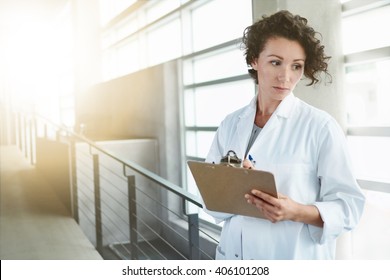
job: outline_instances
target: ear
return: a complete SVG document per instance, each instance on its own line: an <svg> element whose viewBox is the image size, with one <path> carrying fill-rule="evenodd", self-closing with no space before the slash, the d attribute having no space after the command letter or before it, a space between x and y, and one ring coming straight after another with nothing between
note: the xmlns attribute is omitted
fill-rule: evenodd
<svg viewBox="0 0 390 280"><path fill-rule="evenodd" d="M252 68L257 71L258 70L258 66L257 59L254 59L251 64Z"/></svg>

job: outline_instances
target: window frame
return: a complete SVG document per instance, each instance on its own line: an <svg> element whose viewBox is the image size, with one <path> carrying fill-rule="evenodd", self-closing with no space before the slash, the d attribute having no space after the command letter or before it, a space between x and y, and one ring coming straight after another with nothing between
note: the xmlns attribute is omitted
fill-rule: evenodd
<svg viewBox="0 0 390 280"><path fill-rule="evenodd" d="M344 69L347 69L347 67L357 63L364 63L377 60L385 60L390 58L390 46L387 46L378 48L366 50L344 55ZM370 0L360 1L356 0L353 0L342 3L342 18L349 17L375 9L390 5L390 1ZM390 137L390 126L353 126L348 124L347 127L346 136L357 136L380 137ZM357 179L358 183L363 189L381 192L390 193L390 183L379 181L374 181L361 179Z"/></svg>

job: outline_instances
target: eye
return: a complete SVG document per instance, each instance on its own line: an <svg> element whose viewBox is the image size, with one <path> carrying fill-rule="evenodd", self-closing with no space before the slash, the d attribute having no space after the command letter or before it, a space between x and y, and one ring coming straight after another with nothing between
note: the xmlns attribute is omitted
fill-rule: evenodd
<svg viewBox="0 0 390 280"><path fill-rule="evenodd" d="M278 66L281 65L281 62L278 60L273 60L269 62L274 66Z"/></svg>
<svg viewBox="0 0 390 280"><path fill-rule="evenodd" d="M294 64L292 68L294 69L292 70L299 70L303 68L303 65L299 64Z"/></svg>

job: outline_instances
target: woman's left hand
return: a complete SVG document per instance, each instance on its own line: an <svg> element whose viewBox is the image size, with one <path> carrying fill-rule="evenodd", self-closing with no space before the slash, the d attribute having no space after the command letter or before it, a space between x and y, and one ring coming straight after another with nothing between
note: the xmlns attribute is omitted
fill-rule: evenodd
<svg viewBox="0 0 390 280"><path fill-rule="evenodd" d="M252 190L251 194L246 194L245 197L247 200L247 202L253 205L259 209L267 219L274 223L279 221L288 220L294 220L294 218L297 214L299 207L298 203L292 200L288 197L284 195L279 193L277 198L274 197L258 190Z"/></svg>
<svg viewBox="0 0 390 280"><path fill-rule="evenodd" d="M313 205L305 205L298 203L286 196L282 194L278 193L278 198L277 198L255 189L251 191L251 194L246 194L245 197L248 203L252 204L262 212L265 218L274 223L280 221L289 220L297 222L301 222L321 227L323 226L323 222L319 213L318 209Z"/></svg>

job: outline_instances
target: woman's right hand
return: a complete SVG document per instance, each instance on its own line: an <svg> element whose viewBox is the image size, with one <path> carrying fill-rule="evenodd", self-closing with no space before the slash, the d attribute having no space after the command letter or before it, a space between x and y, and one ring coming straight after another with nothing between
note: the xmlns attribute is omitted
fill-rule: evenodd
<svg viewBox="0 0 390 280"><path fill-rule="evenodd" d="M243 168L250 169L254 169L254 165L253 164L249 159L245 159L243 162Z"/></svg>

